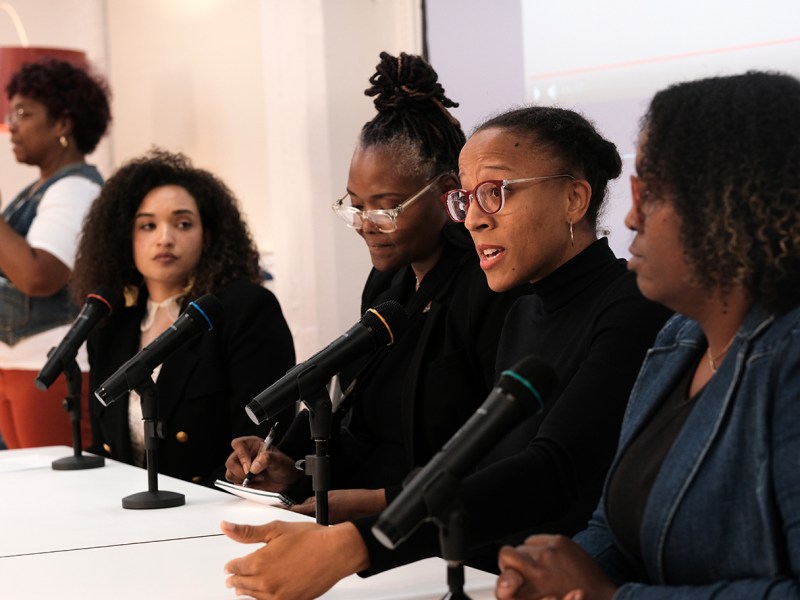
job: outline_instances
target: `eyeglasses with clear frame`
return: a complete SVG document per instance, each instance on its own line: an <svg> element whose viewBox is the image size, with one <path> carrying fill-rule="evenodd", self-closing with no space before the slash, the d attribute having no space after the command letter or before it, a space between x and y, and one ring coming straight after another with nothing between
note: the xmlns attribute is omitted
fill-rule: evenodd
<svg viewBox="0 0 800 600"><path fill-rule="evenodd" d="M35 112L31 112L21 107L11 108L4 118L4 122L9 128L13 126L18 126L22 120L35 114Z"/></svg>
<svg viewBox="0 0 800 600"><path fill-rule="evenodd" d="M508 180L489 180L479 183L473 190L459 189L451 190L442 195L441 200L450 219L456 222L464 222L470 205L473 200L477 200L479 206L485 214L495 214L503 209L506 199L506 192L511 185L532 182L540 182L560 178L566 178L576 181L575 177L566 173L557 175L523 178Z"/></svg>
<svg viewBox="0 0 800 600"><path fill-rule="evenodd" d="M333 202L332 208L335 213L347 226L360 231L365 220L371 222L382 233L391 233L397 230L396 218L415 201L426 193L444 176L451 172L445 172L436 176L421 189L393 209L362 210L352 206L352 198L350 207L343 203L350 198L350 192Z"/></svg>

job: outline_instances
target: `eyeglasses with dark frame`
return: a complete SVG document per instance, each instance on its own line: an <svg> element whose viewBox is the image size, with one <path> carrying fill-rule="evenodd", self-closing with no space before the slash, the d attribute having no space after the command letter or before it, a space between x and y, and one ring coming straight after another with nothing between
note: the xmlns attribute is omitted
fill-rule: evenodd
<svg viewBox="0 0 800 600"><path fill-rule="evenodd" d="M347 226L360 231L365 220L369 221L375 225L381 233L391 233L397 230L396 218L415 201L429 191L443 176L451 174L450 172L444 172L436 176L421 189L393 209L362 210L354 207L345 205L344 202L350 197L350 193L346 193L343 197L338 199L333 203L332 208L335 213Z"/></svg>
<svg viewBox="0 0 800 600"><path fill-rule="evenodd" d="M459 189L451 190L442 195L441 200L450 219L456 222L464 222L470 205L473 200L477 200L479 206L485 214L495 214L503 209L506 199L506 192L510 185L533 182L540 182L560 178L568 178L575 182L576 178L568 174L557 175L523 178L508 180L489 180L479 183L473 190Z"/></svg>

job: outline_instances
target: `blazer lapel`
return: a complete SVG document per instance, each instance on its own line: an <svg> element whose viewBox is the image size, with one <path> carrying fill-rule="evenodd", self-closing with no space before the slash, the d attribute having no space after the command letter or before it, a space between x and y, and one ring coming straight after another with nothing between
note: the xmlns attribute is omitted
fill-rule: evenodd
<svg viewBox="0 0 800 600"><path fill-rule="evenodd" d="M167 422L185 397L190 384L191 377L195 374L196 368L200 358L200 352L203 336L176 350L163 364L157 380L158 398L158 410L159 420ZM207 333L203 335L211 335Z"/></svg>
<svg viewBox="0 0 800 600"><path fill-rule="evenodd" d="M673 523L678 508L701 467L703 462L725 422L736 396L736 392L744 374L747 359L753 339L769 322L759 310L755 310L746 318L728 354L736 359L723 362L719 370L695 401L695 405L665 458L651 490L643 517L640 538L644 564L655 565L656 572L648 573L654 582L665 583L664 556L668 533ZM680 373L693 367L705 345L705 340L696 324L698 334L692 344L681 348L683 355L679 360L671 359L675 366L668 369L669 381L677 381Z"/></svg>
<svg viewBox="0 0 800 600"><path fill-rule="evenodd" d="M98 371L109 376L130 358L137 353L139 344L139 329L138 325L139 317L135 310L130 310L120 315L121 325L111 331L103 331L100 346L105 352L96 358ZM128 463L133 460L130 438L130 428L128 416L129 397L127 394L117 401L107 406L103 406L94 396L94 390L90 390L90 402L97 402L96 410L107 440L117 440L113 443L112 452L115 458ZM98 381L96 385L100 385L103 381Z"/></svg>

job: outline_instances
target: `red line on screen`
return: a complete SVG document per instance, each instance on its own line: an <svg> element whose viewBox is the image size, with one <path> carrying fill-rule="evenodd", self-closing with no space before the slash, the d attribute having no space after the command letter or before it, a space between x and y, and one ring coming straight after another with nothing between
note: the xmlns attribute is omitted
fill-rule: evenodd
<svg viewBox="0 0 800 600"><path fill-rule="evenodd" d="M780 40L773 40L748 44L669 55L653 57L603 65L598 65L544 73L529 76L528 80L540 80L608 70L617 69L641 65L685 59L708 55L740 51L755 48L800 43L800 37Z"/></svg>

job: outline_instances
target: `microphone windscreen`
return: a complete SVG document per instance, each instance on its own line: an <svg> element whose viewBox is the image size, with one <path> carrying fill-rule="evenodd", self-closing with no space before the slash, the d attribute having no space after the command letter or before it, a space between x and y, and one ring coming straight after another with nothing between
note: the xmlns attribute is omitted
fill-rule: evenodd
<svg viewBox="0 0 800 600"><path fill-rule="evenodd" d="M400 336L405 332L408 326L408 317L402 305L396 301L391 300L382 303L375 307L367 310L361 320L362 324L374 332L378 337L379 345L390 345Z"/></svg>
<svg viewBox="0 0 800 600"><path fill-rule="evenodd" d="M213 329L214 325L217 324L224 311L223 305L219 299L212 294L207 294L202 297L189 303L186 310L187 314L200 325L204 326L209 330Z"/></svg>
<svg viewBox="0 0 800 600"><path fill-rule="evenodd" d="M109 314L120 308L123 304L123 296L120 292L102 283L87 295L87 300L92 299L98 300L104 303L109 308Z"/></svg>
<svg viewBox="0 0 800 600"><path fill-rule="evenodd" d="M539 357L534 355L528 355L516 363L509 369L503 371L498 381L497 386L510 393L521 402L527 414L531 415L544 407L544 398L548 397L556 386L558 380L557 376L549 364Z"/></svg>

